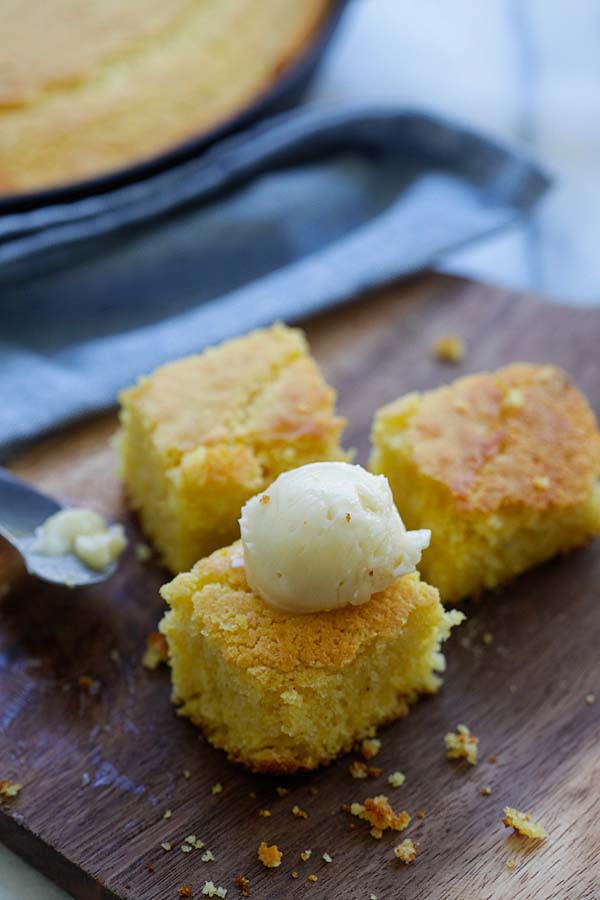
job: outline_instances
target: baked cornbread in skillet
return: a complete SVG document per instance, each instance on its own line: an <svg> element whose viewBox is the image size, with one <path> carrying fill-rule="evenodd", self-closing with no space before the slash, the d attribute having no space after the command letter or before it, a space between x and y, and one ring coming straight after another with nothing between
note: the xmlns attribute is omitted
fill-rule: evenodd
<svg viewBox="0 0 600 900"><path fill-rule="evenodd" d="M387 475L400 513L408 528L430 527L432 534L430 547L424 554L419 568L424 578L439 589L443 602L453 602L495 586L545 560L583 544L600 532L600 438L593 411L564 371L554 366L516 363L499 370L467 376L437 390L408 394L377 411L372 431L371 471Z"/></svg>
<svg viewBox="0 0 600 900"><path fill-rule="evenodd" d="M329 0L89 0L54 0L44 3L33 0L0 0L0 193L42 189L103 174L152 157L226 121L266 91L309 46L332 5Z"/></svg>
<svg viewBox="0 0 600 900"><path fill-rule="evenodd" d="M162 595L170 607L159 626L169 645L174 697L180 712L201 727L211 743L254 771L284 773L313 769L352 747L354 741L367 735L373 727L407 714L409 704L421 694L436 692L444 662L439 646L463 615L457 611L444 611L437 590L420 581L417 573L405 575L362 605L298 615L275 609L249 588L245 573L241 541L212 554L162 588Z"/></svg>
<svg viewBox="0 0 600 900"><path fill-rule="evenodd" d="M334 414L335 392L326 385L301 331L277 325L228 342L191 357L164 366L120 394L122 431L119 440L123 480L129 504L137 511L143 528L173 572L186 571L200 558L239 537L238 516L245 501L271 483L282 472L313 461L348 459L338 440L346 421Z"/></svg>

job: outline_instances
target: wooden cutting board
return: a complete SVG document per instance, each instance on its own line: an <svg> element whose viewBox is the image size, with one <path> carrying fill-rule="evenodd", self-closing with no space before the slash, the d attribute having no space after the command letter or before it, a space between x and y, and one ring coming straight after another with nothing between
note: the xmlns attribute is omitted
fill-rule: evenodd
<svg viewBox="0 0 600 900"><path fill-rule="evenodd" d="M286 779L252 776L211 748L187 721L176 718L169 703L169 671L148 672L140 666L147 634L154 629L163 607L156 591L167 576L158 564L137 562L132 549L109 584L79 592L45 586L23 575L17 559L4 549L1 579L9 585L0 613L0 776L23 783L23 790L0 812L0 839L80 898L177 899L179 886L191 885L193 897L201 897L205 880L228 888L228 899L241 896L233 880L240 872L250 879L252 898L270 900L311 897L329 900L426 900L589 900L600 897L600 547L600 542L526 575L503 591L466 608L469 620L447 645L448 671L442 693L417 705L408 718L382 730L381 776L367 781L353 780L347 770L353 754L310 776ZM307 324L314 353L339 391L341 410L350 420L347 438L365 464L371 415L379 405L411 389L431 387L460 374L523 359L564 365L600 411L600 312L568 309L529 297L442 277L428 276L401 285ZM133 544L140 535L123 507L110 442L116 423L112 414L55 436L14 461L14 471L67 500L95 506L126 523ZM415 817L405 834L419 842L419 856L409 867L392 858L397 834L375 841L359 821L354 828L342 805L381 793ZM480 761L476 767L445 760L443 735L464 721L480 739ZM541 845L515 836L501 825L505 804L532 812L550 831ZM459 366L442 365L429 356L431 341L449 331L466 337L467 357ZM282 867L267 871L257 861L256 850L262 839L284 850ZM215 861L203 863L198 849L186 855L178 848L193 833L214 853ZM90 696L77 684L81 675L99 681L99 694ZM392 790L386 775L398 769L406 774L405 786ZM309 814L305 820L291 815L295 803ZM303 849L313 850L308 863L298 860ZM291 789L279 798L277 785Z"/></svg>

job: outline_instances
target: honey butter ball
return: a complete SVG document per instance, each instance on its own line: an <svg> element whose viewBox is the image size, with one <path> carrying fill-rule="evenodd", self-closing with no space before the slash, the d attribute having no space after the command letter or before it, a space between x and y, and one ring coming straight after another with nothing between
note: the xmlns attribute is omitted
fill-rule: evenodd
<svg viewBox="0 0 600 900"><path fill-rule="evenodd" d="M372 474L359 466L341 462L322 462L305 465L282 474L264 491L249 500L242 509L240 521L246 577L251 588L273 607L295 613L311 613L366 603L372 595L387 588L403 575L414 572L423 551L430 543L430 530L407 531L394 503L386 476Z"/></svg>

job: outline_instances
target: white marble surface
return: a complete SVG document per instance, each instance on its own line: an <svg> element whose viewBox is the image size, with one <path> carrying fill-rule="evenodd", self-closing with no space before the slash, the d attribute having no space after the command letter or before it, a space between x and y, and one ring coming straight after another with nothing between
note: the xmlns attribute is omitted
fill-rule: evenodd
<svg viewBox="0 0 600 900"><path fill-rule="evenodd" d="M600 236L600 6L593 0L420 0L416 3L399 0L356 0L314 93L321 100L349 99L400 103L449 115L511 142L519 142L553 174L556 183L528 224L444 261L444 268L484 280L539 292L551 297L587 305L600 303L600 266L597 261Z"/></svg>
<svg viewBox="0 0 600 900"><path fill-rule="evenodd" d="M527 145L531 153L555 175L555 186L527 225L440 262L442 268L492 282L542 292L551 297L587 305L600 302L600 266L597 262L600 239L600 5L592 0L429 0L416 3L399 0L355 0L312 95L317 102L355 101L400 103L452 115L500 137ZM66 895L0 846L0 900L64 900Z"/></svg>

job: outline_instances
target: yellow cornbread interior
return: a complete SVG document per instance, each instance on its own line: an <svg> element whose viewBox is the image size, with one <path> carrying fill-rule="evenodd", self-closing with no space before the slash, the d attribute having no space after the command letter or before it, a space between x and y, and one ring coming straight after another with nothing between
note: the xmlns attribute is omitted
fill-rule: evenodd
<svg viewBox="0 0 600 900"><path fill-rule="evenodd" d="M229 547L216 552L162 588L162 595L170 607L159 626L169 645L174 698L180 712L202 728L210 742L253 770L280 773L313 768L350 749L354 741L367 735L373 727L407 714L408 706L419 694L436 692L440 683L437 673L445 667L439 645L463 616L457 611L443 611L437 591L419 580L418 574L405 576L389 589L373 596L366 605L297 616L271 608L250 589L245 579L241 541Z"/></svg>
<svg viewBox="0 0 600 900"><path fill-rule="evenodd" d="M325 383L300 331L280 325L263 329L163 367L121 394L121 431L119 442L122 475L129 503L138 513L144 530L161 553L166 564L175 572L190 568L198 559L239 536L238 516L245 501L268 486L283 471L318 460L346 460L350 457L339 445L339 435L346 421L334 414L335 392Z"/></svg>
<svg viewBox="0 0 600 900"><path fill-rule="evenodd" d="M583 544L600 531L600 490L597 480L600 468L600 444L594 417L584 397L570 383L565 373L555 367L515 364L497 372L465 377L449 386L424 394L413 393L378 410L373 425L370 470L387 475L397 506L407 528L431 528L431 546L425 551L419 568L424 578L439 589L443 602L453 602L495 586L556 555Z"/></svg>

